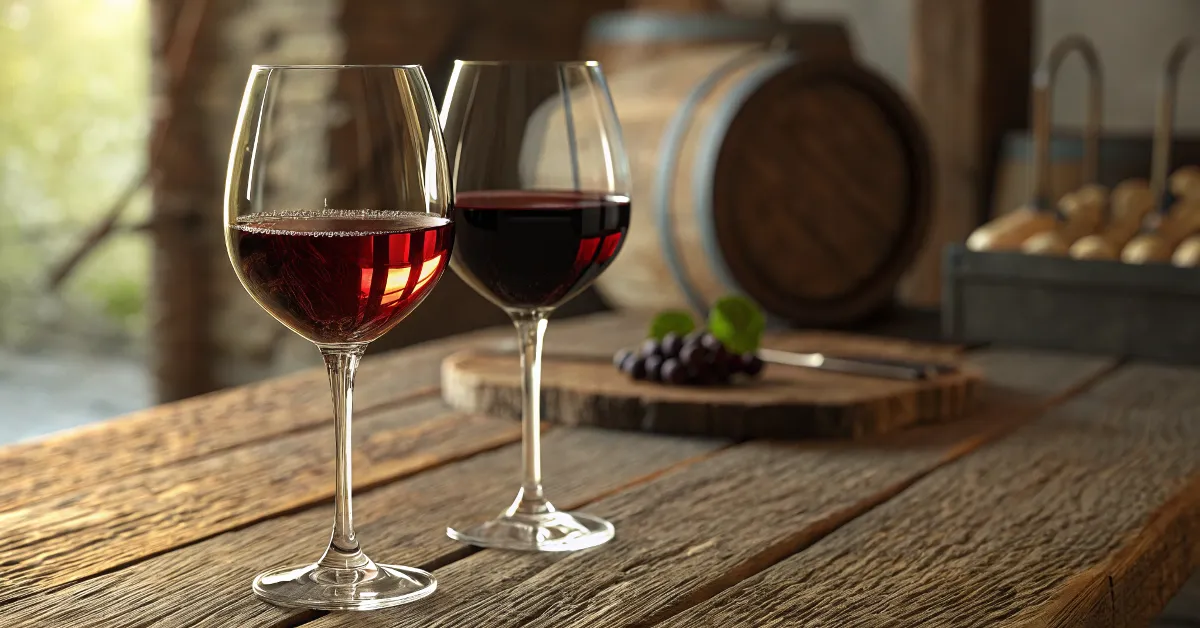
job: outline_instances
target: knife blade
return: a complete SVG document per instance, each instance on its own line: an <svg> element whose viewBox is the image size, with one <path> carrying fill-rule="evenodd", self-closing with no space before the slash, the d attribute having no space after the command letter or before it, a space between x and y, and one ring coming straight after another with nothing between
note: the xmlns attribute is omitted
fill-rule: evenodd
<svg viewBox="0 0 1200 628"><path fill-rule="evenodd" d="M884 358L842 357L815 352L807 353L760 348L758 353L764 362L785 365L824 370L863 376L905 380L923 380L955 372L955 367L944 364Z"/></svg>

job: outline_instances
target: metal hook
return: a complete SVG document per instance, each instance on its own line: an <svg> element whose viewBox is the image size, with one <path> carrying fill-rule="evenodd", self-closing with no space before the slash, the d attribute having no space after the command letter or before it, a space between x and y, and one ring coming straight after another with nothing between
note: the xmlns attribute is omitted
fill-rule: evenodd
<svg viewBox="0 0 1200 628"><path fill-rule="evenodd" d="M1088 183L1096 182L1099 170L1099 146L1102 124L1103 88L1101 64L1095 48L1089 39L1080 35L1071 35L1061 40L1052 48L1043 64L1033 76L1033 109L1034 157L1031 164L1033 185L1031 201L1034 207L1046 209L1053 206L1050 187L1050 144L1052 132L1052 99L1058 71L1063 61L1072 52L1080 53L1088 71L1089 87L1084 136L1084 152L1082 168L1083 182Z"/></svg>
<svg viewBox="0 0 1200 628"><path fill-rule="evenodd" d="M1170 52L1160 82L1151 168L1151 189L1156 207L1162 212L1168 210L1164 205L1167 187L1167 178L1170 165L1171 151L1179 77L1183 63L1192 49L1195 42L1190 38L1185 38L1177 43Z"/></svg>

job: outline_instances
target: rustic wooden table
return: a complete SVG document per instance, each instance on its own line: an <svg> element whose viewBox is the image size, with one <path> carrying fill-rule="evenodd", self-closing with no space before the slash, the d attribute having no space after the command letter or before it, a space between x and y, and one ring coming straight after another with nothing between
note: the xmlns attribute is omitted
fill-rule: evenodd
<svg viewBox="0 0 1200 628"><path fill-rule="evenodd" d="M508 329L471 334L369 359L359 375L356 421L356 513L367 550L376 557L435 570L442 585L433 598L408 606L366 614L330 614L275 608L252 597L249 580L263 568L317 556L327 540L332 483L332 431L324 372L314 371L153 409L37 442L0 449L0 625L7 627L284 626L608 627L933 626L1122 626L1147 624L1197 564L1198 553L1189 541L1200 529L1200 371L1088 357L997 349L974 350L968 358L990 378L974 418L954 424L913 429L873 442L734 442L549 426L544 439L550 493L561 506L583 507L616 523L617 538L601 548L570 555L529 555L462 547L443 536L445 523L490 515L510 500L518 465L518 423L454 412L438 396L441 357L462 346L512 347ZM551 324L547 350L605 351L639 336L643 325L611 314Z"/></svg>

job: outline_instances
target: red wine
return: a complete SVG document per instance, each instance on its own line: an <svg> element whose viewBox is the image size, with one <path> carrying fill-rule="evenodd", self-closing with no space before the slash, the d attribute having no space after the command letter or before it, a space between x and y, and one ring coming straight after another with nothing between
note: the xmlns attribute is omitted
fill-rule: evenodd
<svg viewBox="0 0 1200 628"><path fill-rule="evenodd" d="M561 304L591 284L616 256L627 232L630 218L630 203L627 197L585 192L532 191L472 191L457 193L455 200L456 239L452 264L456 272L478 292L504 308L547 308Z"/></svg>
<svg viewBox="0 0 1200 628"><path fill-rule="evenodd" d="M367 210L353 212L324 210L251 215L241 218L228 233L230 253L243 285L266 310L300 335L318 344L362 343L374 340L393 327L418 305L437 282L448 263L453 241L454 224L446 218L423 213Z"/></svg>

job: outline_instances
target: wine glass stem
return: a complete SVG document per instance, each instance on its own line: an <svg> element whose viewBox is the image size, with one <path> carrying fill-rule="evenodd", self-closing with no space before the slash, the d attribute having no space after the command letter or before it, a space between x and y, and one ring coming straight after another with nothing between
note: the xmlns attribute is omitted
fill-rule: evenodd
<svg viewBox="0 0 1200 628"><path fill-rule="evenodd" d="M340 345L336 346L320 346L328 373L335 414L335 434L336 444L335 457L336 475L333 531L329 547L319 562L322 567L333 569L355 569L369 566L371 561L361 552L353 527L352 498L352 448L351 429L354 377L361 357L367 345Z"/></svg>
<svg viewBox="0 0 1200 628"><path fill-rule="evenodd" d="M547 313L539 310L512 313L512 317L517 330L522 374L523 398L522 429L522 469L521 488L514 502L507 511L507 515L520 514L541 514L553 512L554 508L544 496L542 486L540 448L540 388L542 343L547 325Z"/></svg>

